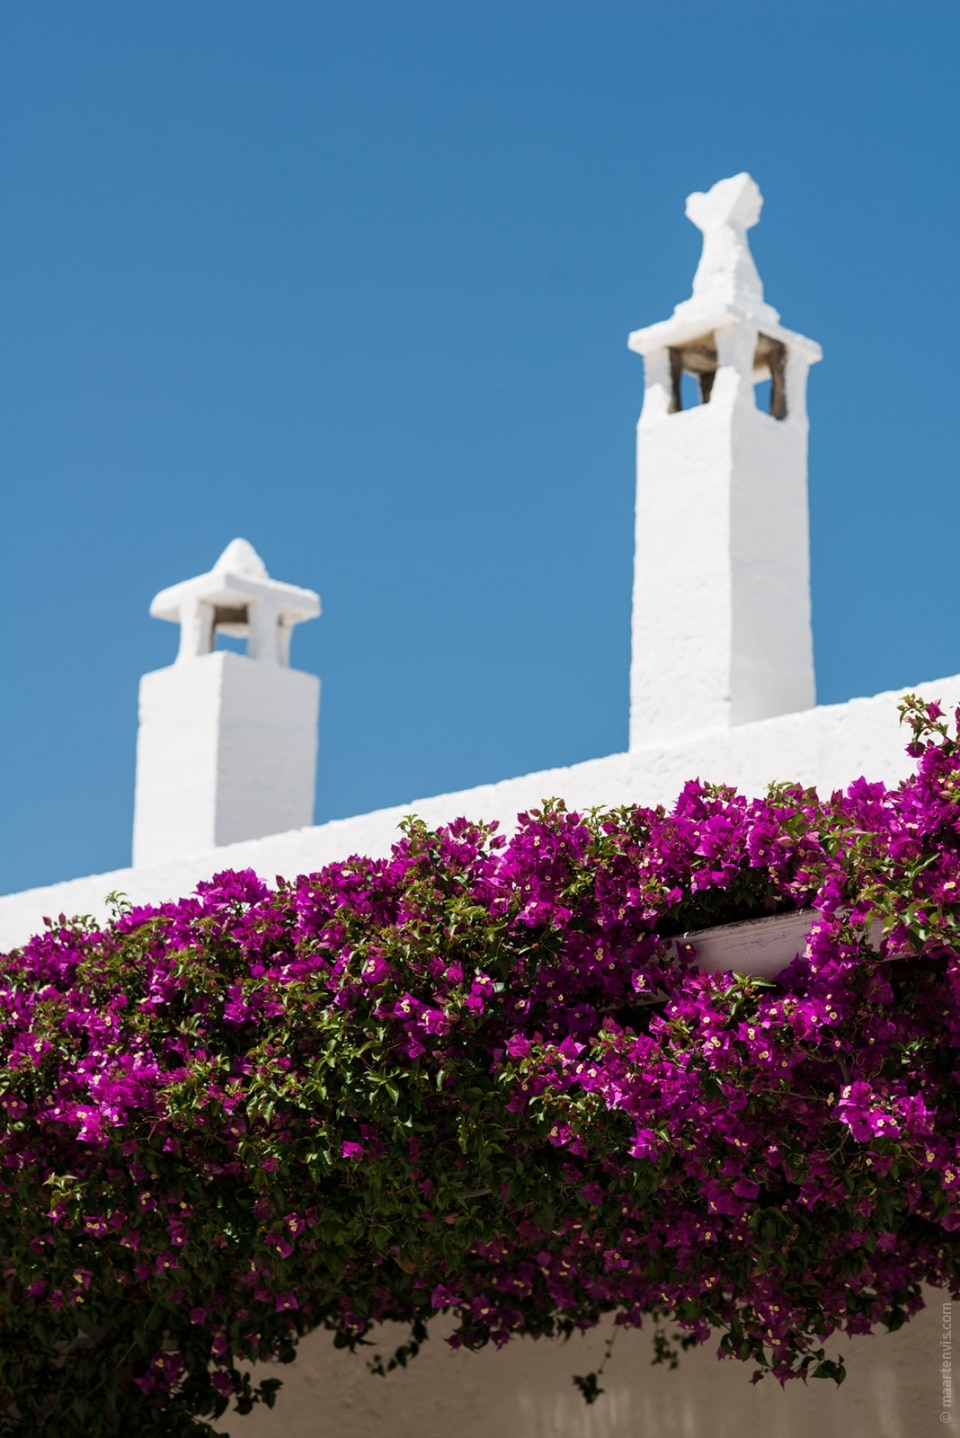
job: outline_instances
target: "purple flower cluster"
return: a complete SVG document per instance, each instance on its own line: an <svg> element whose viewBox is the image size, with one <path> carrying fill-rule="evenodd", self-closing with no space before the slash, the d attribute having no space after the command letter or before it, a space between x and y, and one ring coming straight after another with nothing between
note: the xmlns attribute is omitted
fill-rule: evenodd
<svg viewBox="0 0 960 1438"><path fill-rule="evenodd" d="M720 1334L720 1351L778 1376L843 1376L822 1345L834 1335L899 1325L920 1307L922 1282L958 1289L960 962L960 752L935 707L907 701L917 773L896 790L860 781L828 799L791 785L750 801L732 790L688 783L672 810L632 808L580 816L555 803L522 817L511 839L463 819L435 833L413 821L387 860L354 858L270 889L251 872L221 874L178 903L121 912L105 930L64 919L0 962L0 1220L3 1242L0 1408L14 1433L212 1433L199 1419L274 1399L275 1379L254 1386L242 1363L293 1356L299 1335L321 1325L350 1347L382 1319L407 1321L412 1336L395 1361L415 1353L432 1313L451 1312L456 1346L567 1334L613 1312L619 1325L654 1324L659 1354ZM776 982L703 972L676 935L710 925L809 905L813 912L805 950Z"/></svg>

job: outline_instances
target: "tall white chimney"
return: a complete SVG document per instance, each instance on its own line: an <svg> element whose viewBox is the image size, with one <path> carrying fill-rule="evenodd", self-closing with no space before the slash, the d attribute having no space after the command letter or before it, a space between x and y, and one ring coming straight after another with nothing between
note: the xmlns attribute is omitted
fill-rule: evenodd
<svg viewBox="0 0 960 1438"><path fill-rule="evenodd" d="M629 347L644 356L646 389L637 435L637 489L630 748L812 707L815 702L809 575L806 382L809 365L822 357L818 344L781 326L778 312L763 300L763 288L750 251L746 231L758 221L763 200L752 177L743 173L687 198L686 214L703 233L703 250L690 298L677 306L671 319L631 334Z"/></svg>

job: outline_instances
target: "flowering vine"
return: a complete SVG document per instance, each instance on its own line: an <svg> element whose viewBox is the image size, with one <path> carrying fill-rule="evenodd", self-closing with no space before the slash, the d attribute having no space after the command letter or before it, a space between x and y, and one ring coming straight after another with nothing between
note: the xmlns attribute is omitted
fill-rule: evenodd
<svg viewBox="0 0 960 1438"><path fill-rule="evenodd" d="M521 817L512 838L465 819L434 832L412 819L388 859L353 858L271 889L251 872L220 874L181 902L118 911L107 927L62 919L0 962L0 1434L182 1436L214 1431L205 1420L275 1399L278 1380L250 1378L250 1362L293 1359L299 1336L320 1326L352 1348L381 1320L405 1321L411 1336L392 1361L408 1361L439 1311L453 1316L453 1345L503 1345L517 1335L562 1336L613 1313L619 1326L654 1325L659 1357L718 1335L720 1352L778 1377L843 1377L838 1337L901 1324L921 1307L922 1282L959 1289L960 748L936 706L904 700L917 771L895 790L860 780L829 798L786 784L753 801L728 788L689 783L671 810L630 807L581 815L556 802ZM699 971L682 934L712 924L804 907L812 909L806 949L776 981ZM591 1374L577 1381L589 1399L600 1390Z"/></svg>

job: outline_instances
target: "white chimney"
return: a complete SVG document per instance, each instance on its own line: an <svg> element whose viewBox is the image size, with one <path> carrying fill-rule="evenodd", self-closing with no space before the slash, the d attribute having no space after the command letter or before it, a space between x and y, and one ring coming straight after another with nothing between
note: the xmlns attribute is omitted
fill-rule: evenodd
<svg viewBox="0 0 960 1438"><path fill-rule="evenodd" d="M814 706L815 698L809 580L806 383L808 367L823 354L816 343L781 326L778 312L766 303L746 234L759 218L763 198L749 174L739 174L687 199L686 214L703 233L703 250L690 298L677 306L671 319L631 334L628 345L645 358L645 395L637 435L637 488L630 743L631 749L699 730L722 728ZM764 408L759 408L755 386L766 380L770 394ZM692 407L683 397L693 389Z"/></svg>
<svg viewBox="0 0 960 1438"><path fill-rule="evenodd" d="M210 572L162 591L151 603L150 614L181 625L179 653L173 666L143 675L140 687L133 863L141 866L311 824L313 817L320 682L316 676L288 668L293 625L320 615L318 594L271 579L252 545L238 538L229 545ZM217 633L247 639L246 655L214 648Z"/></svg>

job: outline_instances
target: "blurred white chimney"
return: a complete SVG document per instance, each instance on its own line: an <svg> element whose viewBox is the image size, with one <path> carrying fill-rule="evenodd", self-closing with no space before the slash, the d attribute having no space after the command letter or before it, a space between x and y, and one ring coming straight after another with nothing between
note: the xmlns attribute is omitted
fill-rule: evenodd
<svg viewBox="0 0 960 1438"><path fill-rule="evenodd" d="M174 665L142 676L140 688L133 863L137 867L311 824L313 817L320 683L316 676L288 668L293 625L320 615L320 597L311 591L271 579L252 545L238 538L227 547L210 572L162 591L151 603L150 614L181 625L180 648ZM246 654L214 649L217 633L247 639Z"/></svg>

